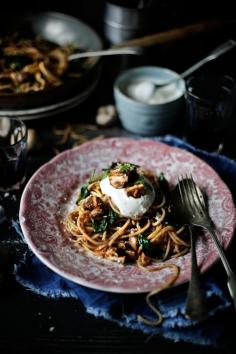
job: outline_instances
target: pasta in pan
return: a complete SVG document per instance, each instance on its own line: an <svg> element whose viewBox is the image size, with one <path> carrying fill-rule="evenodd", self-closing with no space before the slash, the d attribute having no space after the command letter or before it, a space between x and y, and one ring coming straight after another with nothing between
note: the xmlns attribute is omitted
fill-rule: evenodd
<svg viewBox="0 0 236 354"><path fill-rule="evenodd" d="M25 38L18 33L17 33L0 38L0 94L19 93L24 93L41 91L47 88L61 85L64 79L70 77L77 77L81 75L81 73L77 66L76 70L74 70L69 67L68 56L74 52L73 46L59 46L40 37Z"/></svg>

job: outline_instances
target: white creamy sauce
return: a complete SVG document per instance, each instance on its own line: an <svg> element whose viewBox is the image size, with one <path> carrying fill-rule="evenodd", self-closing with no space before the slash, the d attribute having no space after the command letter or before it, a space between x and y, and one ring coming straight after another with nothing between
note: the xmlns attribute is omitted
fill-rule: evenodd
<svg viewBox="0 0 236 354"><path fill-rule="evenodd" d="M146 188L146 194L141 196L140 198L135 198L131 196L128 196L124 188L118 189L113 187L110 183L109 176L104 179L100 181L100 186L102 193L110 197L112 201L117 207L122 215L131 218L135 218L143 215L150 207L153 203L155 199L155 191L152 185L149 180L144 177L146 183L150 185L150 188Z"/></svg>
<svg viewBox="0 0 236 354"><path fill-rule="evenodd" d="M127 87L126 90L126 94L130 97L136 100L144 103L153 104L163 103L171 101L179 97L180 95L180 90L176 82L168 84L168 85L158 88L158 83L153 82L148 79L133 80Z"/></svg>

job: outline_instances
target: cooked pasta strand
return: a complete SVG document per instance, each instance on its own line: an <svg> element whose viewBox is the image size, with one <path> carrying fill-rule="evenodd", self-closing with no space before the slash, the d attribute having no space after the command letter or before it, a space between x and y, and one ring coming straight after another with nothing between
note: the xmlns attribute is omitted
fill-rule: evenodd
<svg viewBox="0 0 236 354"><path fill-rule="evenodd" d="M81 191L78 204L75 209L68 213L65 223L65 227L68 232L67 236L75 248L83 248L90 252L96 256L105 258L122 264L134 262L141 268L151 272L158 271L158 272L168 268L172 271L170 276L168 282L148 293L146 297L147 304L157 317L157 320L150 320L139 315L138 319L149 325L157 325L161 323L163 319L160 310L152 303L151 298L170 286L175 282L179 274L179 268L174 264L168 263L168 259L172 259L185 254L189 249L189 244L186 238L186 230L185 226L177 227L169 222L168 215L170 206L164 194L160 201L155 200L147 212L138 217L128 217L122 216L119 209L108 195L103 194L100 185L101 177L97 177L93 175ZM113 171L111 182L119 189L128 181L128 174L123 174L119 171ZM133 185L128 184L128 193L133 193L130 197L135 198L146 189L140 177ZM127 170L127 165L131 165L131 171L134 171L134 165L130 164L124 164L123 168ZM133 179L136 174L133 172Z"/></svg>

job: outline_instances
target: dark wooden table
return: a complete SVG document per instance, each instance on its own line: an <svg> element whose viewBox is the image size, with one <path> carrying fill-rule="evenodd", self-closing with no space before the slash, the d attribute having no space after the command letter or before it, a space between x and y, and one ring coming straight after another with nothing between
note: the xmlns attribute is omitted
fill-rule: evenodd
<svg viewBox="0 0 236 354"><path fill-rule="evenodd" d="M147 352L171 353L175 352L188 353L233 353L233 335L231 336L230 329L235 327L235 317L232 312L228 314L227 321L233 321L232 327L229 326L229 335L224 344L225 348L204 347L182 342L176 343L165 339L160 336L150 337L138 331L122 328L111 322L87 314L81 303L74 299L50 299L36 294L19 285L11 273L0 290L0 353L4 354L17 353L86 353L119 353L128 354L146 351ZM63 145L58 144L53 133L55 126L64 129L67 124L77 125L81 124L81 134L88 139L105 136L125 136L129 133L124 131L118 120L111 128L93 128L96 112L99 106L113 103L112 86L114 79L120 69L134 65L142 65L146 64L166 66L180 72L200 58L205 54L205 48L210 44L211 49L214 43L219 44L219 39L215 37L194 38L191 43L187 41L161 47L157 50L153 48L149 48L144 57L135 63L130 59L119 61L115 58L105 60L104 70L98 87L87 101L76 108L58 116L27 122L28 128L34 129L39 137L39 144L29 153L28 162L28 178L44 163L54 156L56 151L61 151L71 146L71 142ZM0 227L0 241L9 239L9 248L13 257L18 255L12 242L15 236L8 223L3 223ZM0 202L5 205L8 218L17 216L21 190L15 197L6 201L2 194ZM224 59L224 69L233 73L235 66L229 65L235 57L235 53ZM236 158L233 139L228 141L225 152L230 157ZM213 65L215 70L222 69L222 60ZM232 130L231 139L236 130ZM225 39L226 35L222 34L221 38Z"/></svg>

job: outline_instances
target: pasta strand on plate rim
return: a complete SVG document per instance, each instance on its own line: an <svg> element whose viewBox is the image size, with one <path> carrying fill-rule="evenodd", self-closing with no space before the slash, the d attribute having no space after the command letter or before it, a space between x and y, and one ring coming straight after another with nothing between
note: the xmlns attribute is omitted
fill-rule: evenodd
<svg viewBox="0 0 236 354"><path fill-rule="evenodd" d="M158 324L163 320L159 310L151 303L150 298L174 283L178 276L179 270L177 266L165 261L182 255L189 251L189 246L187 229L176 221L170 199L170 192L168 183L163 173L156 176L150 171L128 162L115 162L99 176L94 175L82 186L74 209L68 213L65 223L68 237L74 248L83 248L97 256L123 264L130 263L135 263L140 267L152 272L168 268L172 270L173 274L167 284L150 292L146 297L147 304L154 311L158 317L157 321L152 322L139 316L146 324Z"/></svg>

